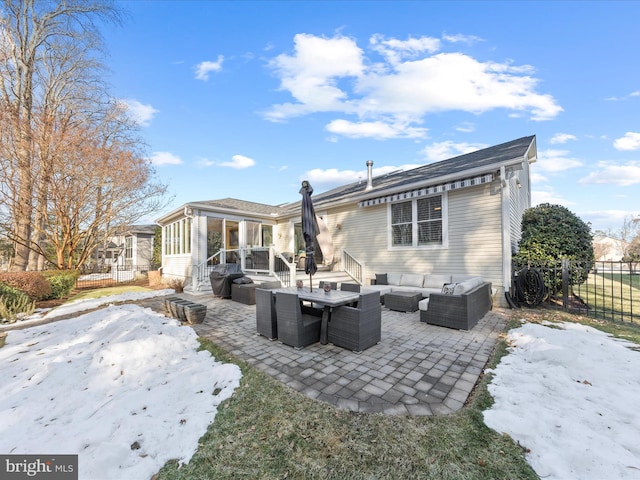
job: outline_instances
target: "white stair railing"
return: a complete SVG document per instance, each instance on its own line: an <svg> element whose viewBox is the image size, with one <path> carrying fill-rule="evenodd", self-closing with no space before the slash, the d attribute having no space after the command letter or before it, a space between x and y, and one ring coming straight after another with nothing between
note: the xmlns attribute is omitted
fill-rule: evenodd
<svg viewBox="0 0 640 480"><path fill-rule="evenodd" d="M341 258L342 266L343 270L357 281L360 285L364 285L365 279L365 265L354 257L354 256L347 251L343 249L341 252Z"/></svg>

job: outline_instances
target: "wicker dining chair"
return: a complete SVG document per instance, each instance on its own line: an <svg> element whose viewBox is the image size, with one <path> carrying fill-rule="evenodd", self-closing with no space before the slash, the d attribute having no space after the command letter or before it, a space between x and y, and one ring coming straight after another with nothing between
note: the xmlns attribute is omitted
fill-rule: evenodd
<svg viewBox="0 0 640 480"><path fill-rule="evenodd" d="M302 348L320 340L321 320L320 316L307 314L302 312L300 301L296 293L276 292L276 299L275 303L277 320L277 335L280 342L298 348Z"/></svg>
<svg viewBox="0 0 640 480"><path fill-rule="evenodd" d="M265 336L266 338L273 339L277 338L277 317L275 305L275 296L271 290L260 288L255 289L256 311L256 322L258 334Z"/></svg>
<svg viewBox="0 0 640 480"><path fill-rule="evenodd" d="M335 308L332 313L328 333L328 342L338 346L358 352L365 350L381 341L381 309L379 292L374 291L367 293L362 293L359 298L357 307L345 306Z"/></svg>

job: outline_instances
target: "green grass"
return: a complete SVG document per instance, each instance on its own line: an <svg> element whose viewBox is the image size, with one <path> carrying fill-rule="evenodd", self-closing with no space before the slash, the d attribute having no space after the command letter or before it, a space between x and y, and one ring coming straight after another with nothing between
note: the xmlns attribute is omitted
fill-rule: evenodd
<svg viewBox="0 0 640 480"><path fill-rule="evenodd" d="M150 291L153 289L131 285L122 285L124 286L109 287L87 290L73 296L68 299L65 303L69 302L99 298L101 297L115 295L132 292L145 292Z"/></svg>
<svg viewBox="0 0 640 480"><path fill-rule="evenodd" d="M632 275L625 273L599 273L595 276L601 277L604 281L605 280L613 281L614 280L637 289L640 289L640 275L636 274Z"/></svg>
<svg viewBox="0 0 640 480"><path fill-rule="evenodd" d="M169 462L159 473L158 480L234 479L239 478L264 479L439 479L443 480L488 479L538 479L524 459L524 451L507 436L496 433L483 423L482 412L493 403L486 387L488 378L482 379L468 406L451 415L434 417L401 417L348 412L305 397L245 363L236 359L206 340L201 340L203 348L211 352L217 360L238 364L243 372L241 384L232 397L222 404L214 422L200 441L200 447L188 465L178 466L177 461ZM503 341L490 362L494 366L507 349Z"/></svg>
<svg viewBox="0 0 640 480"><path fill-rule="evenodd" d="M640 318L640 276L636 275L604 274L590 274L588 280L584 284L574 287L574 293L578 296L594 310L594 314L605 318L617 314L626 318L633 315Z"/></svg>

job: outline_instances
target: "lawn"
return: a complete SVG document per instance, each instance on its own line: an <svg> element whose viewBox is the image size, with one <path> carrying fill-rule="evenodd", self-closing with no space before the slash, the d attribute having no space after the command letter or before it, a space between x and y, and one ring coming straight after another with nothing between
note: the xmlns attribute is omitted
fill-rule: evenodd
<svg viewBox="0 0 640 480"><path fill-rule="evenodd" d="M618 317L628 320L635 316L640 322L640 275L600 273L590 273L586 282L573 288L575 294L591 308L595 317L618 319Z"/></svg>
<svg viewBox="0 0 640 480"><path fill-rule="evenodd" d="M285 386L249 365L236 359L210 342L202 340L202 348L209 350L218 360L239 364L243 373L241 384L231 399L223 404L214 422L200 442L201 446L188 465L180 467L174 462L165 466L158 475L158 480L181 479L227 479L238 478L267 479L284 478L307 479L474 479L538 479L524 459L524 451L507 436L497 434L483 424L482 413L492 403L485 387L488 379L483 378L467 407L452 415L427 417L401 417L348 412L309 398ZM495 365L506 350L503 342L490 362Z"/></svg>

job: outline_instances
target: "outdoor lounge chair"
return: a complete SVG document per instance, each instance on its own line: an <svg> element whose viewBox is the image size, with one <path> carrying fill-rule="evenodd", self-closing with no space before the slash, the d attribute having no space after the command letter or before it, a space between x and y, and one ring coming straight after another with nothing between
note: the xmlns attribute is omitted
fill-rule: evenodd
<svg viewBox="0 0 640 480"><path fill-rule="evenodd" d="M332 313L328 333L328 342L338 346L358 352L362 351L380 342L381 338L381 309L379 292L375 291L361 294L358 302L357 307L345 306L335 308Z"/></svg>
<svg viewBox="0 0 640 480"><path fill-rule="evenodd" d="M319 316L303 313L299 299L296 293L276 292L277 333L278 339L283 343L298 348L302 348L320 340L321 320Z"/></svg>

